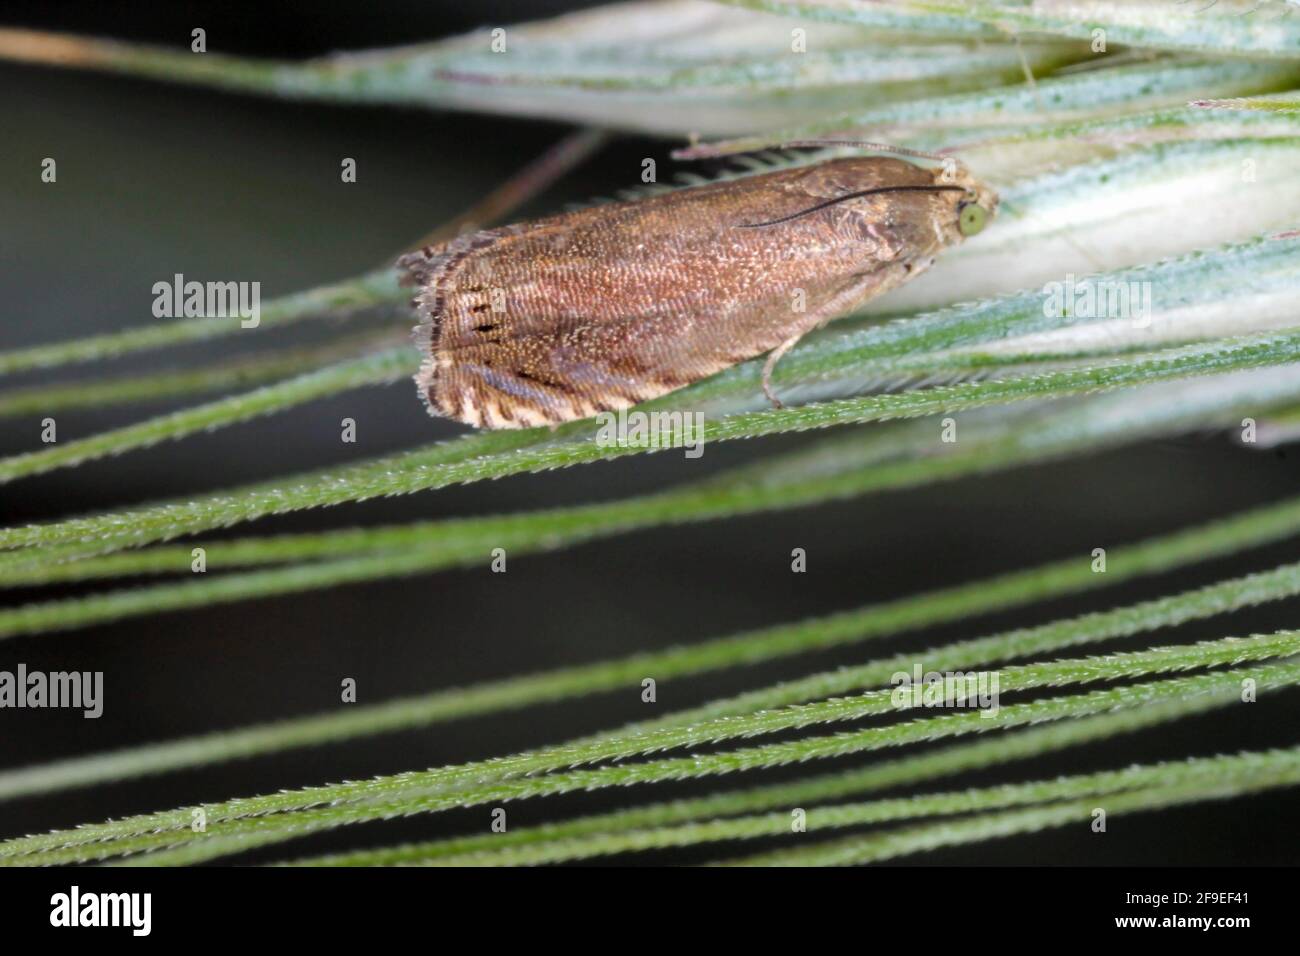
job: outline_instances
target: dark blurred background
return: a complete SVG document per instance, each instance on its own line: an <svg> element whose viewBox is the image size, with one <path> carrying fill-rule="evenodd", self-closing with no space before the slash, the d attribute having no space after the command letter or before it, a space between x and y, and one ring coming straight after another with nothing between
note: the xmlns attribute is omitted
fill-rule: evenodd
<svg viewBox="0 0 1300 956"><path fill-rule="evenodd" d="M505 576L484 567L150 618L3 643L0 668L105 670L105 716L91 722L72 712L22 710L0 713L0 765L12 767L337 707L341 679L356 678L362 703L688 642L843 609L1132 541L1293 494L1300 478L1300 454L1245 452L1217 434L1142 445L1091 458L796 511L625 536L548 555L512 558ZM558 124L436 112L280 102L94 74L0 65L0 349L25 346L151 323L152 283L171 276L260 279L264 300L365 272L478 199L569 130ZM457 434L459 427L428 418L408 383L347 394L266 419L0 488L0 518L6 526L193 493L378 455ZM208 800L502 754L648 715L636 687L597 698L3 805L1 837ZM0 4L0 24L80 32L181 47L203 25L211 52L287 57L414 42L575 8L563 0L368 3ZM934 853L904 863L1295 863L1294 791L1113 820L1104 838L1083 827ZM794 438L710 446L701 463L659 455L261 521L232 533L296 531L525 509L605 499L659 488L810 440ZM1277 546L1156 579L861 647L658 686L660 710L903 648L917 648L1179 590L1295 558L1295 546ZM1033 762L971 775L951 787L1119 766L1136 761L1295 743L1300 694L1292 693ZM531 216L635 183L641 156L666 156L670 143L620 139L521 212ZM349 829L244 859L252 860L485 829L489 808ZM575 812L756 782L747 779L512 804L512 828ZM1295 625L1294 600L1160 635L1186 641ZM162 404L57 415L61 441L90 434L173 408ZM111 362L113 373L195 361L247 347L229 340ZM0 421L0 455L39 448L39 420ZM6 605L78 592L45 589L3 594ZM270 334L285 344L321 336L310 324ZM337 173L342 156L358 159L359 182L344 186ZM39 183L40 160L58 158L58 186ZM790 573L790 549L808 549L809 573ZM339 420L357 420L357 444L339 442ZM637 862L706 860L711 849ZM104 365L69 370L69 376L108 372ZM798 768L761 776L764 781L809 772Z"/></svg>

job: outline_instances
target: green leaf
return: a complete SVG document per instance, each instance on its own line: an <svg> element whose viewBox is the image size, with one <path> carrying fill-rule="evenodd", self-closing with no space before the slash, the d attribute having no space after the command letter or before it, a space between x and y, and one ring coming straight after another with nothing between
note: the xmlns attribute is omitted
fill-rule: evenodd
<svg viewBox="0 0 1300 956"><path fill-rule="evenodd" d="M0 864L49 864L102 859L125 853L174 848L144 859L150 864L196 862L346 824L484 803L638 783L693 779L764 767L771 767L968 734L1058 720L1206 695L1216 698L1239 695L1241 680L1253 680L1262 689L1284 688L1300 682L1300 663L1286 662L1113 688L1001 707L997 720L985 719L978 710L738 750L510 779L428 794L419 773L203 805L210 831L195 833L189 830L193 814L186 808L16 839L0 844ZM1217 653L1193 651L1181 659L1184 663L1236 654L1225 645L1217 645ZM1289 639L1283 635L1275 646L1285 649ZM1163 668L1158 657L1149 664ZM1125 672L1123 663L1112 674Z"/></svg>
<svg viewBox="0 0 1300 956"><path fill-rule="evenodd" d="M398 287L396 274L389 268L357 278L273 300L262 305L258 326L245 330L241 318L185 318L112 333L0 353L0 375L111 358L134 352L206 340L238 333L249 335L311 318L333 317L346 312L402 301L408 294Z"/></svg>
<svg viewBox="0 0 1300 956"><path fill-rule="evenodd" d="M967 819L838 840L810 847L782 850L726 862L741 866L807 866L858 865L926 851L940 847L976 842L1073 824L1087 827L1093 820L1099 801L1096 797L998 814L981 814ZM1300 775L1291 763L1289 754L1264 755L1268 763L1255 777L1222 777L1209 781L1196 780L1171 786L1162 785L1106 796L1101 807L1108 813L1144 812L1191 803L1236 797L1300 783Z"/></svg>
<svg viewBox="0 0 1300 956"><path fill-rule="evenodd" d="M969 143L1018 130L1050 131L1055 126L1086 120L1112 120L1184 105L1209 89L1230 97L1288 89L1300 83L1300 66L1289 62L1159 58L1152 62L1124 63L1106 68L1066 71L1038 80L1033 87L1026 84L923 98L841 113L818 121L678 150L676 155L686 159L764 150L782 143L823 138L862 138L844 134L867 131L872 138L898 145L954 151Z"/></svg>
<svg viewBox="0 0 1300 956"><path fill-rule="evenodd" d="M296 405L362 386L388 384L410 375L418 364L410 348L404 347L348 360L246 393L189 408L157 418L83 439L53 444L44 449L0 460L0 483L83 463L107 455L114 455L289 409Z"/></svg>
<svg viewBox="0 0 1300 956"><path fill-rule="evenodd" d="M811 839L803 833L819 834L827 830L935 816L950 816L1055 801L1090 799L1091 804L1109 807L1111 795L1136 791L1149 795L1152 790L1185 794L1188 801L1235 795L1276 787L1300 784L1300 749L1295 749L1134 766L1118 770L1025 783L848 804L812 806L794 805L804 813L804 829L792 834L792 810L756 815L690 822L669 826L609 830L588 835L523 842L477 851L439 854L436 843L312 860L299 861L299 865L429 864L443 866L517 866L564 862L614 854L749 839L779 837L801 843ZM781 860L783 851L799 857L810 850L802 848L776 852L762 859ZM819 844L811 853L834 852Z"/></svg>
<svg viewBox="0 0 1300 956"><path fill-rule="evenodd" d="M1094 574L1086 562L1077 559L794 624L774 627L679 648L366 706L45 765L0 772L0 799L4 799L419 726L612 690L651 672L663 679L736 667L886 636L1147 575L1292 534L1300 528L1300 498L1172 536L1110 550L1106 575ZM1299 576L1293 565L1142 604L927 651L951 665L964 667L1154 629L1294 594ZM713 717L806 700L881 681L895 671L910 668L918 655L909 653L854 669L845 669L680 712L640 727L671 727Z"/></svg>
<svg viewBox="0 0 1300 956"><path fill-rule="evenodd" d="M290 349L251 358L242 358L193 369L164 370L106 379L94 379L0 391L0 417L44 414L71 409L107 407L160 400L206 392L226 391L284 378L319 368L330 362L357 355L378 342L378 337L372 334L362 337L349 337L340 342L313 348Z"/></svg>
<svg viewBox="0 0 1300 956"><path fill-rule="evenodd" d="M1194 696L1019 730L890 760L873 762L868 766L744 790L729 790L708 796L640 806L533 827L513 828L505 833L459 837L403 846L316 857L304 862L313 865L390 865L418 858L424 860L506 849L519 845L564 840L596 834L611 834L776 808L787 808L823 800L834 800L898 786L915 786L927 781L1038 756L1081 744L1141 730L1224 706L1232 701L1227 697Z"/></svg>
<svg viewBox="0 0 1300 956"><path fill-rule="evenodd" d="M580 440L566 443L552 440L504 453L467 456L468 447L492 440L472 438L340 470L285 479L270 486L255 486L214 496L103 515L0 531L0 549L94 542L84 553L100 553L111 548L143 544L274 514L390 494L398 494L624 456L645 449L603 446L592 436L583 442L580 437L588 422L562 427L556 435ZM699 438L706 443L850 424L962 411L1033 398L1058 398L1161 381L1286 363L1300 358L1300 331L1270 335L1244 336L1165 350L1098 366L1047 372L1014 379L984 381L730 416L704 425ZM687 436L679 430L664 445L683 448ZM521 432L524 438L545 439L544 429Z"/></svg>
<svg viewBox="0 0 1300 956"><path fill-rule="evenodd" d="M1010 43L935 43L936 37L918 34L904 42L855 27L792 21L704 3L618 3L538 22L495 27L436 42L336 55L302 62L251 59L210 52L199 58L183 50L21 30L0 30L0 57L43 64L102 70L275 97L469 110L549 118L651 133L742 132L844 107L860 101L865 87L878 102L1019 80L1025 62L1041 73L1077 59L1087 51L1080 43L1026 43L1019 50ZM794 50L790 31L797 27L813 34L802 50ZM956 31L960 40L974 34L999 39L983 29Z"/></svg>
<svg viewBox="0 0 1300 956"><path fill-rule="evenodd" d="M1300 58L1300 27L1280 0L1223 0L1208 4L1172 3L1117 3L1106 0L1080 0L1068 3L1025 3L1021 0L946 0L887 0L866 5L853 0L721 0L736 5L787 15L797 15L880 28L935 30L946 22L953 29L983 26L1007 34L1044 34L1093 41L1100 30L1105 44L1158 49L1209 52L1226 56Z"/></svg>

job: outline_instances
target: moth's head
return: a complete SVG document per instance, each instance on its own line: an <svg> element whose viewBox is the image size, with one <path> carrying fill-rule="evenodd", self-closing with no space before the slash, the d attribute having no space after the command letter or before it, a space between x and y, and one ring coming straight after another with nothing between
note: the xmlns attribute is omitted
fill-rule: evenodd
<svg viewBox="0 0 1300 956"><path fill-rule="evenodd" d="M976 235L982 231L995 215L998 204L998 195L992 188L978 181L963 167L949 167L934 170L936 185L961 188L947 190L944 194L950 208L944 228L948 241L954 243Z"/></svg>
<svg viewBox="0 0 1300 956"><path fill-rule="evenodd" d="M769 228L812 217L826 225L847 221L849 229L860 228L874 255L881 255L882 228L890 233L886 258L904 254L910 259L923 257L981 232L996 212L998 197L992 189L975 179L965 167L948 157L929 154L927 158L944 160L942 167L925 167L894 157L844 157L813 165L800 172L797 193L791 193L802 207L772 218L739 224L741 228ZM802 197L826 197L804 206Z"/></svg>

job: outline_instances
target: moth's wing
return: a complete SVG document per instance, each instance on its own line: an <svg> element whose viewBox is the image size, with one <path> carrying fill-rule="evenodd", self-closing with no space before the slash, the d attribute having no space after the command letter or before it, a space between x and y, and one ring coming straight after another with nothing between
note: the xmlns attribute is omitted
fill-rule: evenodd
<svg viewBox="0 0 1300 956"><path fill-rule="evenodd" d="M537 222L479 232L403 258L408 280L420 288L415 302L422 318L416 337L425 361L416 381L432 412L480 427L524 427L575 420L657 397L776 347L787 338L801 311L813 312L855 286L865 299L901 281L901 268L869 259L839 262L827 253L844 238L826 235L826 218L807 217L778 229L737 228L798 212L842 186L796 171L740 192L704 187L637 202L598 207ZM874 240L863 234L864 249Z"/></svg>
<svg viewBox="0 0 1300 956"><path fill-rule="evenodd" d="M416 340L425 361L415 381L431 412L479 427L506 428L556 424L628 407L672 391L760 353L768 343L752 344L745 336L722 346L709 336L692 335L684 325L697 323L695 318L641 311L616 315L595 315L578 319L541 312L492 312L491 303L458 301L478 294L489 298L492 292L475 293L463 287L452 295L440 295L436 278L426 294L428 315L417 329ZM445 270L449 264L435 263L434 270ZM473 325L465 321L466 311L473 317Z"/></svg>

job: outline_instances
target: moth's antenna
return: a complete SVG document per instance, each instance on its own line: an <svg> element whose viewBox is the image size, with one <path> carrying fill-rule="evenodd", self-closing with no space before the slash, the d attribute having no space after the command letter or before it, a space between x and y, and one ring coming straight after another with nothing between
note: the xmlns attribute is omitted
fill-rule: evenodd
<svg viewBox="0 0 1300 956"><path fill-rule="evenodd" d="M954 162L961 166L961 162L955 156L942 152L934 152L882 143L854 140L812 139L800 139L770 145L762 148L770 150L809 148L850 147L942 162ZM684 160L718 158L731 154L705 144L699 144L692 141L691 146L673 151L672 155L674 159ZM756 150L739 150L734 153L752 152Z"/></svg>
<svg viewBox="0 0 1300 956"><path fill-rule="evenodd" d="M845 146L895 154L939 161L954 158L939 152L934 152L873 142L849 140L826 140L808 139L790 141L779 144L772 148L811 148Z"/></svg>
<svg viewBox="0 0 1300 956"><path fill-rule="evenodd" d="M784 223L820 210L852 199L875 195L900 192L919 192L956 191L967 192L967 188L957 185L902 185L898 186L878 187L855 192L830 199L795 213L776 219L759 223L741 224L739 228L754 228Z"/></svg>
<svg viewBox="0 0 1300 956"><path fill-rule="evenodd" d="M930 160L955 165L962 173L967 171L965 165L955 156L941 152L936 152L872 142L844 140L797 140L782 144L780 148L808 148L846 146L878 152L885 152L897 155Z"/></svg>

